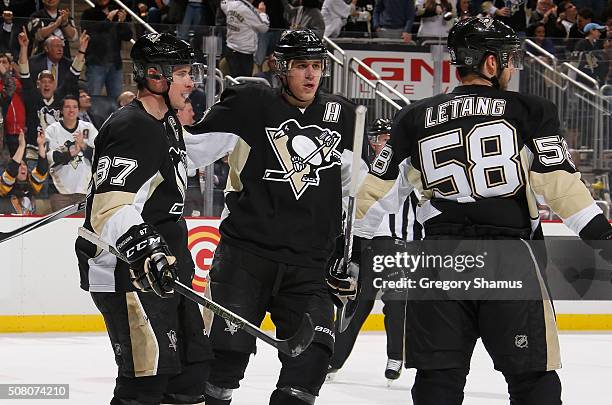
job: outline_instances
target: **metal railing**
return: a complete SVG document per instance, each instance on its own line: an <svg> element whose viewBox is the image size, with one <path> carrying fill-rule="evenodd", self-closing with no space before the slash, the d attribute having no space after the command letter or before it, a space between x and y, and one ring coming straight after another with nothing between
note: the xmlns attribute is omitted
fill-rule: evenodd
<svg viewBox="0 0 612 405"><path fill-rule="evenodd" d="M612 141L610 121L612 111L610 107L610 96L604 95L612 86L606 85L600 87L596 80L569 63L559 63L558 59L529 40L524 41L533 51L526 51L528 58L525 69L522 74L522 80L521 91L541 96L553 102L558 107L562 132L581 171L600 171L612 168Z"/></svg>

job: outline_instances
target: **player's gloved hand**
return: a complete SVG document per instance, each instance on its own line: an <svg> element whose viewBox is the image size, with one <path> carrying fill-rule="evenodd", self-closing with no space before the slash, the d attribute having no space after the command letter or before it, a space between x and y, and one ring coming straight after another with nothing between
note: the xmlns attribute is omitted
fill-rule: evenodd
<svg viewBox="0 0 612 405"><path fill-rule="evenodd" d="M176 258L171 255L167 245L162 236L150 225L143 223L132 227L116 241L117 250L127 258L130 265L130 277L134 286L141 291L153 291L162 298L170 297L173 292L173 285L176 278Z"/></svg>
<svg viewBox="0 0 612 405"><path fill-rule="evenodd" d="M295 172L300 172L305 169L306 165L303 160L300 156L292 156L291 159Z"/></svg>
<svg viewBox="0 0 612 405"><path fill-rule="evenodd" d="M344 236L339 236L336 240L336 245L333 253L326 263L326 280L328 285L328 289L336 306L341 307L345 304L342 302L348 299L354 299L357 293L358 285L358 276L359 266L350 260L347 264L344 259Z"/></svg>

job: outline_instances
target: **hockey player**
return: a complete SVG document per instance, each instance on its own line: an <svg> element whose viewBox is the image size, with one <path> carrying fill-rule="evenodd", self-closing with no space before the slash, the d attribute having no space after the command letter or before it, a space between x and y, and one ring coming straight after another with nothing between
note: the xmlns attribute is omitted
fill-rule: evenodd
<svg viewBox="0 0 612 405"><path fill-rule="evenodd" d="M75 243L81 276L81 287L90 292L94 302L104 317L119 371L111 405L195 404L203 402L204 387L212 354L197 305L172 292L172 279L176 277L187 284L193 277L194 265L187 247L187 229L182 214L186 183L186 155L181 126L174 110L183 108L185 100L192 89L198 65L194 63L194 51L187 43L167 34L147 34L136 41L131 51L138 92L137 98L107 119L96 138L93 177L86 210L85 228L93 231L129 259L129 266L81 238Z"/></svg>
<svg viewBox="0 0 612 405"><path fill-rule="evenodd" d="M605 239L610 233L610 226L576 172L560 130L556 106L549 101L538 97L505 91L513 71L521 67L522 57L519 40L514 31L503 23L487 17L473 17L459 22L449 33L448 44L452 63L458 66L462 84L449 93L438 95L407 106L398 115L394 121L390 140L374 162L358 193L356 236L371 237L385 211L396 209L396 195L391 191L397 179L408 178L424 197L417 213L424 227L425 239L536 239L542 236L536 200L541 198L562 218L567 226L586 240ZM508 301L408 301L406 316L406 366L418 369L411 394L415 405L461 404L472 353L476 340L480 337L492 358L495 369L502 372L507 382L511 403L517 405L556 405L561 403L561 383L555 370L561 367L558 338L553 308L544 286L540 285L542 296L541 300ZM513 252L517 257L534 258L527 244L521 244L525 250ZM534 260L528 271L537 276L540 269Z"/></svg>
<svg viewBox="0 0 612 405"><path fill-rule="evenodd" d="M78 120L79 100L74 95L68 95L61 101L62 115L62 120L49 125L44 132L48 143L47 157L50 168L49 172L53 181L54 193L50 195L50 199L52 210L56 211L69 205L77 203L85 199L91 175L91 164L93 156L94 141L98 132L92 123Z"/></svg>
<svg viewBox="0 0 612 405"><path fill-rule="evenodd" d="M196 140L201 136L223 136L233 142L229 160L230 169L226 190L226 207L220 227L221 240L216 250L210 274L210 292L213 299L258 326L268 311L275 325L277 337L286 338L295 332L307 312L311 315L315 328L314 342L297 358L279 354L282 366L276 388L271 395L270 405L298 405L313 404L324 380L333 348L333 306L325 281L325 263L341 230L343 192L348 194L355 115L354 106L344 99L319 92L319 85L328 68L327 51L321 40L310 30L284 31L275 51L276 65L284 88L276 90L266 86L248 84L228 88L200 122L188 129ZM238 388L255 345L254 338L216 316L210 334L215 357L206 389L206 405L230 404L234 388ZM187 138L190 156L197 153ZM363 158L360 170L367 171L367 166Z"/></svg>
<svg viewBox="0 0 612 405"><path fill-rule="evenodd" d="M400 377L404 355L404 326L406 291L402 289L398 290L383 288L381 298L383 302L384 322L387 339L387 361L385 371L385 377L389 380L389 384ZM361 291L356 303L355 314L348 327L343 333L336 333L336 339L333 353L328 372L328 379L332 380L337 372L344 364L349 357L361 328L373 308L379 289L373 287L374 275L365 271L359 271ZM417 193L413 192L402 197L402 201L398 212L386 215L384 219L374 234L374 239L397 239L406 241L421 240L422 226L415 220L418 201ZM391 127L391 119L379 118L366 131L375 156L379 154L389 138ZM404 273L395 269L391 272L384 272L382 275L385 280L399 280ZM361 252L356 249L352 252L354 260L359 263ZM412 187L408 185L406 180L404 187ZM363 248L366 244L359 244Z"/></svg>

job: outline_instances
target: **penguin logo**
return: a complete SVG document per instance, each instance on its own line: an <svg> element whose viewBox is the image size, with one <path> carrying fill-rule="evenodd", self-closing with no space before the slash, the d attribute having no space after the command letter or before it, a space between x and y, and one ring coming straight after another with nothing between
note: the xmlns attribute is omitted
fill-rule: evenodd
<svg viewBox="0 0 612 405"><path fill-rule="evenodd" d="M269 141L283 170L267 169L264 174L263 180L289 182L296 198L298 200L309 186L318 186L320 180L319 171L341 164L341 153L336 149L340 142L342 136L337 132L311 124L302 128L296 120L292 119L283 123L277 128L266 128L266 133Z"/></svg>

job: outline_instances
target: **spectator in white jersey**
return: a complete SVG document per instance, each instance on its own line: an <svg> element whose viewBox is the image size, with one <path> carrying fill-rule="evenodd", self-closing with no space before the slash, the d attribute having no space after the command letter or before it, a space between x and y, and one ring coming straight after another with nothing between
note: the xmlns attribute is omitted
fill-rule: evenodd
<svg viewBox="0 0 612 405"><path fill-rule="evenodd" d="M266 12L266 7L263 1L259 3L257 8L248 2L241 0L223 0L221 3L221 9L226 14L227 20L227 51L226 58L229 65L230 75L234 77L243 76L251 76L253 69L254 55L257 49L258 39L257 33L263 33L268 31L269 27L269 18Z"/></svg>
<svg viewBox="0 0 612 405"><path fill-rule="evenodd" d="M98 132L93 124L78 119L79 107L79 99L72 95L67 95L62 101L62 120L50 125L45 132L48 148L47 157L53 182L51 189L57 192L50 194L50 201L53 212L85 199L89 182L91 178L91 167L94 145L94 140Z"/></svg>

